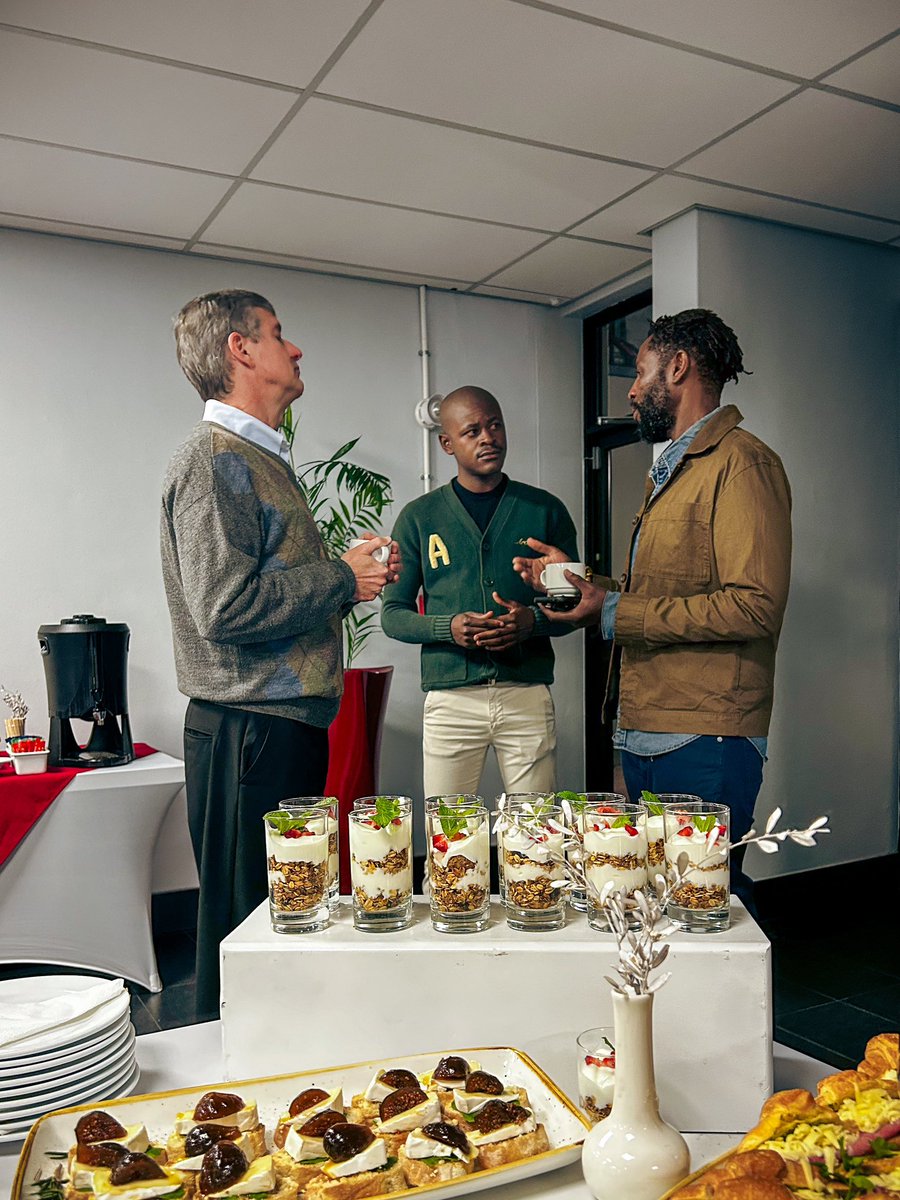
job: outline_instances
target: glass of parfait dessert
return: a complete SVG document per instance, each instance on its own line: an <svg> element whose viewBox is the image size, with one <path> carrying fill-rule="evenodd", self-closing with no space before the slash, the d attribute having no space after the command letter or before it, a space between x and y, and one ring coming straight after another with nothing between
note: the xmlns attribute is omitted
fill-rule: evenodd
<svg viewBox="0 0 900 1200"><path fill-rule="evenodd" d="M305 807L313 806L320 810L323 816L324 828L328 834L328 853L327 866L328 884L327 893L329 908L333 913L339 902L339 800L332 796L310 796L292 798L283 802L281 808L288 810L296 806Z"/></svg>
<svg viewBox="0 0 900 1200"><path fill-rule="evenodd" d="M319 805L293 803L278 810L267 813L263 818L266 844L270 916L273 930L280 933L303 933L320 931L328 925L330 916L329 899L329 844L331 833L328 814Z"/></svg>
<svg viewBox="0 0 900 1200"><path fill-rule="evenodd" d="M480 797L455 795L427 798L425 807L427 855L432 925L439 932L456 933L478 932L488 926L490 907L490 841L488 811Z"/></svg>
<svg viewBox="0 0 900 1200"><path fill-rule="evenodd" d="M577 1037L577 1067L579 1104L592 1123L596 1124L608 1116L613 1102L615 1067L615 1052L612 1027L596 1027L585 1031Z"/></svg>
<svg viewBox="0 0 900 1200"><path fill-rule="evenodd" d="M669 918L678 928L691 932L716 932L728 929L730 924L729 875L730 836L730 811L728 806L693 798L689 800L667 803L664 813L666 837L665 848L670 897L666 910Z"/></svg>
<svg viewBox="0 0 900 1200"><path fill-rule="evenodd" d="M506 901L506 885L504 869L503 837L509 822L498 819L504 814L524 805L532 805L546 801L553 802L552 795L536 792L524 792L522 793L503 793L496 798L495 811L497 818L494 827L497 851L498 881L501 902L505 905Z"/></svg>
<svg viewBox="0 0 900 1200"><path fill-rule="evenodd" d="M374 796L374 803L355 807L349 814L349 847L354 926L363 931L394 931L408 927L412 920L412 803L409 797Z"/></svg>
<svg viewBox="0 0 900 1200"><path fill-rule="evenodd" d="M648 872L651 884L659 877L665 882L666 871L664 811L667 804L677 803L702 802L700 797L692 794L666 793L657 794L644 790L641 794L641 802L647 810L648 856Z"/></svg>
<svg viewBox="0 0 900 1200"><path fill-rule="evenodd" d="M555 802L561 805L565 803L571 814L569 824L572 832L577 840L582 858L584 851L584 812L587 805L608 803L615 804L627 802L627 796L617 793L599 793L563 791L555 794ZM588 907L587 891L584 887L576 886L568 890L567 899L571 907L577 911L587 911ZM573 858L573 850L569 849L566 853L571 865Z"/></svg>
<svg viewBox="0 0 900 1200"><path fill-rule="evenodd" d="M498 857L502 874L501 897L504 901L509 926L514 929L542 931L561 928L565 922L565 892L552 884L565 879L564 816L562 808L549 796L536 793L513 793L507 795L502 817L497 826Z"/></svg>
<svg viewBox="0 0 900 1200"><path fill-rule="evenodd" d="M646 811L642 805L621 801L607 801L587 804L584 809L583 860L587 883L589 924L594 928L605 930L610 927L601 902L609 892L623 890L630 898L636 889L645 887L648 881Z"/></svg>

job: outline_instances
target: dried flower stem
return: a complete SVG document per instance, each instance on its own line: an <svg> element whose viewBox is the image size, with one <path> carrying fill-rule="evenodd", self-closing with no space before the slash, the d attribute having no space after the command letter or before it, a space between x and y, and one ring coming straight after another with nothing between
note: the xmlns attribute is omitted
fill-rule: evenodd
<svg viewBox="0 0 900 1200"><path fill-rule="evenodd" d="M0 685L0 698L11 709L13 717L24 719L28 713L29 709L20 692L12 692Z"/></svg>

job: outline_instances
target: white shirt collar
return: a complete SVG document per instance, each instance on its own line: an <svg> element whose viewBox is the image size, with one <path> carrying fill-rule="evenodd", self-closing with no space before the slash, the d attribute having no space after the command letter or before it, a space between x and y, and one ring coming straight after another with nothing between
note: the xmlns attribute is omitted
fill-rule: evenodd
<svg viewBox="0 0 900 1200"><path fill-rule="evenodd" d="M288 443L281 432L272 428L255 417L233 406L214 399L208 399L205 404L202 420L218 424L261 447L280 456L286 463L290 464L290 453Z"/></svg>

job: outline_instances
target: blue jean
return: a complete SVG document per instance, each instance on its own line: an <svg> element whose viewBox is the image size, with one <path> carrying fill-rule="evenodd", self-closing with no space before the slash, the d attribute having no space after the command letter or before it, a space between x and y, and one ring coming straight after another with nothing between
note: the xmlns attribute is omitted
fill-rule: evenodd
<svg viewBox="0 0 900 1200"><path fill-rule="evenodd" d="M648 757L635 755L627 751L622 751L622 765L629 798L638 802L642 789L657 793L688 793L696 795L706 801L727 804L731 811L731 838L735 842L751 828L755 803L762 781L763 759L753 745L744 737L704 735L679 748L661 755Z"/></svg>

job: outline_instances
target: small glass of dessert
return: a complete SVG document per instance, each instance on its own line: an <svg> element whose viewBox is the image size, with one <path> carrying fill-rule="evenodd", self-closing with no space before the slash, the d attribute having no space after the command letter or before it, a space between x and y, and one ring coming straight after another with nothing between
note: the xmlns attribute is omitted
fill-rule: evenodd
<svg viewBox="0 0 900 1200"><path fill-rule="evenodd" d="M503 882L501 895L504 899L508 924L512 929L541 931L560 929L565 923L565 891L552 884L565 879L564 816L562 808L549 796L536 793L517 793L507 795L503 818L498 823L498 854L501 861Z"/></svg>
<svg viewBox="0 0 900 1200"><path fill-rule="evenodd" d="M293 803L278 810L267 813L263 818L266 843L270 915L273 931L281 933L300 933L317 932L327 927L330 917L328 898L329 882L329 832L327 815L318 805Z"/></svg>
<svg viewBox="0 0 900 1200"><path fill-rule="evenodd" d="M487 927L490 913L490 839L488 811L480 797L454 795L427 798L425 808L428 870L432 925L438 932L465 933L477 932Z"/></svg>
<svg viewBox="0 0 900 1200"><path fill-rule="evenodd" d="M503 793L496 798L495 809L496 819L494 828L497 851L498 875L499 892L501 903L506 904L506 884L504 867L503 837L509 822L498 819L505 813L510 813L513 809L527 805L546 802L554 803L552 795L538 792L528 792L526 793Z"/></svg>
<svg viewBox="0 0 900 1200"><path fill-rule="evenodd" d="M660 878L665 882L666 872L664 811L666 805L671 803L702 802L701 797L691 794L663 793L655 794L648 791L641 791L641 802L647 810L648 856L648 873L651 884Z"/></svg>
<svg viewBox="0 0 900 1200"><path fill-rule="evenodd" d="M339 802L336 797L326 796L294 797L283 802L281 807L288 810L296 806L305 807L315 806L323 814L323 828L328 834L328 856L327 865L328 882L327 897L330 910L334 912L339 902Z"/></svg>
<svg viewBox="0 0 900 1200"><path fill-rule="evenodd" d="M584 830L583 838L584 868L588 886L588 918L592 928L608 931L609 924L601 902L609 892L623 890L630 899L636 889L645 887L648 881L646 811L642 805L621 800L586 804L583 812Z"/></svg>
<svg viewBox="0 0 900 1200"><path fill-rule="evenodd" d="M590 804L609 804L627 803L627 796L617 793L599 793L563 791L556 793L555 802L561 804L565 803L571 813L570 827L578 842L583 861L584 847L584 818L585 808ZM567 900L574 910L584 912L588 909L587 889L577 886L568 890ZM573 858L572 849L566 854L571 864Z"/></svg>
<svg viewBox="0 0 900 1200"><path fill-rule="evenodd" d="M359 930L370 932L399 930L408 927L412 920L412 805L409 797L380 796L374 798L374 803L354 808L349 814L349 846L354 925Z"/></svg>
<svg viewBox="0 0 900 1200"><path fill-rule="evenodd" d="M730 811L728 806L693 798L689 800L667 803L664 812L666 837L665 848L670 897L666 910L669 918L678 928L690 932L717 932L727 930L730 925L729 872L730 840Z"/></svg>
<svg viewBox="0 0 900 1200"><path fill-rule="evenodd" d="M577 1064L579 1105L594 1125L607 1117L611 1109L614 1094L615 1052L612 1027L596 1027L585 1031L577 1037Z"/></svg>

